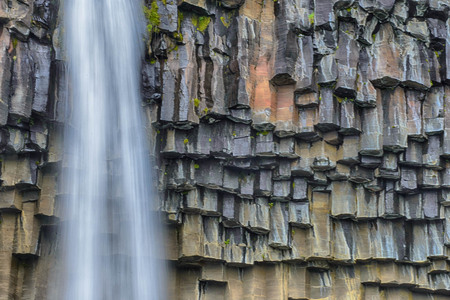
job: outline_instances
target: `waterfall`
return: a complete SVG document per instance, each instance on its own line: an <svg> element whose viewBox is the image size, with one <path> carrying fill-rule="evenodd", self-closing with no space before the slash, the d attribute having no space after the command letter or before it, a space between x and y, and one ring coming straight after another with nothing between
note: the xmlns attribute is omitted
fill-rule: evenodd
<svg viewBox="0 0 450 300"><path fill-rule="evenodd" d="M64 175L67 194L65 202L66 221L63 249L65 260L61 298L71 300L134 299L164 299L164 271L158 246L163 244L153 208L155 200L149 152L143 118L140 95L140 69L143 50L144 27L141 2L137 0L66 0L65 29L70 78L71 100L67 115L65 145L66 158Z"/></svg>

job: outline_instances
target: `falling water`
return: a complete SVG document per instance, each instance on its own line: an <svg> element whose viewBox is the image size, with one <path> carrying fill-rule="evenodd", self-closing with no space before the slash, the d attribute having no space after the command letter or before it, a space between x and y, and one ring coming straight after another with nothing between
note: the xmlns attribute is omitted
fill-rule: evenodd
<svg viewBox="0 0 450 300"><path fill-rule="evenodd" d="M63 298L70 300L134 299L163 299L163 269L155 257L161 257L156 246L161 242L152 211L153 193L149 153L140 102L140 66L143 52L142 11L141 3L137 0L66 0L66 38L72 98L67 120L65 145L67 154L65 175L68 193L67 204L67 221L64 250L66 259Z"/></svg>

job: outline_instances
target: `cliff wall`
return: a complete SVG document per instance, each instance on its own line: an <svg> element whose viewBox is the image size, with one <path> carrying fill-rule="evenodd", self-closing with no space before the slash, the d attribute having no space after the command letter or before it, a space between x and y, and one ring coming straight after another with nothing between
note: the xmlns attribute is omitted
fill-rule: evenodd
<svg viewBox="0 0 450 300"><path fill-rule="evenodd" d="M208 0L153 0L144 9L148 25L146 60L142 63L143 106L148 118L148 136L152 143L150 153L155 163L159 196L155 204L162 213L166 228L170 299L184 300L211 299L366 299L448 299L450 295L450 267L448 261L450 242L450 40L449 2L444 0L224 0L215 2ZM56 1L46 0L0 1L0 65L0 140L1 144L0 239L0 299L46 299L51 297L52 283L48 275L57 270L58 230L64 198L60 185L62 131L68 90L61 36L61 9Z"/></svg>

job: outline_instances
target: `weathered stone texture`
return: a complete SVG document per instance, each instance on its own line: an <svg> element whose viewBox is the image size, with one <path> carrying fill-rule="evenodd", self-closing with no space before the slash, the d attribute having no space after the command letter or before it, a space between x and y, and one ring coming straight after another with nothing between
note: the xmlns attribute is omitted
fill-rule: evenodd
<svg viewBox="0 0 450 300"><path fill-rule="evenodd" d="M440 2L410 1L278 1L267 3L247 0L225 16L220 7L196 4L198 13L207 6L212 25L201 34L208 40L221 36L221 44L215 44L219 56L226 54L219 72L211 72L203 77L191 76L186 93L198 93L196 87L227 78L236 78L228 83L237 93L222 92L220 87L214 88L220 97L207 100L207 110L192 119L192 129L180 127L178 116L164 114L165 105L178 112L184 106L170 99L173 87L166 99L162 93L161 134L165 145L161 163L166 164L180 156L194 160L195 171L174 185L160 185L161 190L183 190L183 186L202 191L189 206L182 203L175 205L173 195L162 199L169 215L203 215L196 223L198 227L207 220L215 225L201 228L203 237L214 236L204 248L182 238L183 250L189 244L195 254L178 258L182 265L196 264L202 288L198 291L184 292L180 299L196 295L202 299L213 297L232 299L402 299L428 297L439 299L449 293L445 285L447 274L445 263L433 271L438 259L446 260L445 236L446 229L444 197L449 179L446 157L450 157L446 116L448 55L447 16L438 10L448 11L448 6ZM204 188L217 192L219 218L206 217L214 211L203 208L209 198ZM203 280L202 273L212 268L211 259L219 263L220 279ZM241 277L244 284L236 282L233 268L246 266ZM197 142L203 156L196 156L189 149L192 140ZM190 221L171 223L178 227L192 230ZM167 152L166 132L170 132L170 144L180 145ZM184 269L180 266L176 274L184 278ZM195 74L206 70L197 65ZM180 64L181 57L168 64ZM154 75L154 87L160 84ZM197 64L203 57L197 53ZM154 54L157 61L164 58ZM204 102L198 97L201 109ZM214 107L222 107L215 114Z"/></svg>
<svg viewBox="0 0 450 300"><path fill-rule="evenodd" d="M167 230L167 258L170 262L169 299L284 299L448 299L450 292L448 258L450 243L450 33L449 2L442 0L275 0L198 0L168 1L150 0L146 4L156 1L160 22L149 34L145 60L142 64L142 103L148 118L148 134L153 141L150 153L158 170L156 206L162 212ZM60 175L65 107L69 93L63 40L62 9L57 1L42 0L0 1L0 299L46 299L52 296L52 282L47 275L57 269L56 254L60 209L64 202Z"/></svg>

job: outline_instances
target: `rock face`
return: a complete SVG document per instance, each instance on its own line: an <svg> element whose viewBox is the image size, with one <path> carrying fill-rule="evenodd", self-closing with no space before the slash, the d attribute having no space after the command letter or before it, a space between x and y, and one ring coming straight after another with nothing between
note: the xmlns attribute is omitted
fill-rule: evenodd
<svg viewBox="0 0 450 300"><path fill-rule="evenodd" d="M142 67L142 99L148 122L148 135L152 143L150 152L157 170L158 197L153 198L165 221L170 299L271 299L447 299L450 294L450 281L448 259L450 243L450 40L449 2L441 0L284 0L270 1L248 0L184 0L178 1L147 1L149 30L146 57ZM62 12L57 1L44 0L0 1L0 142L1 158L0 219L0 299L51 299L55 283L47 276L57 269L58 229L65 197L60 188L62 129L68 92L62 34Z"/></svg>

